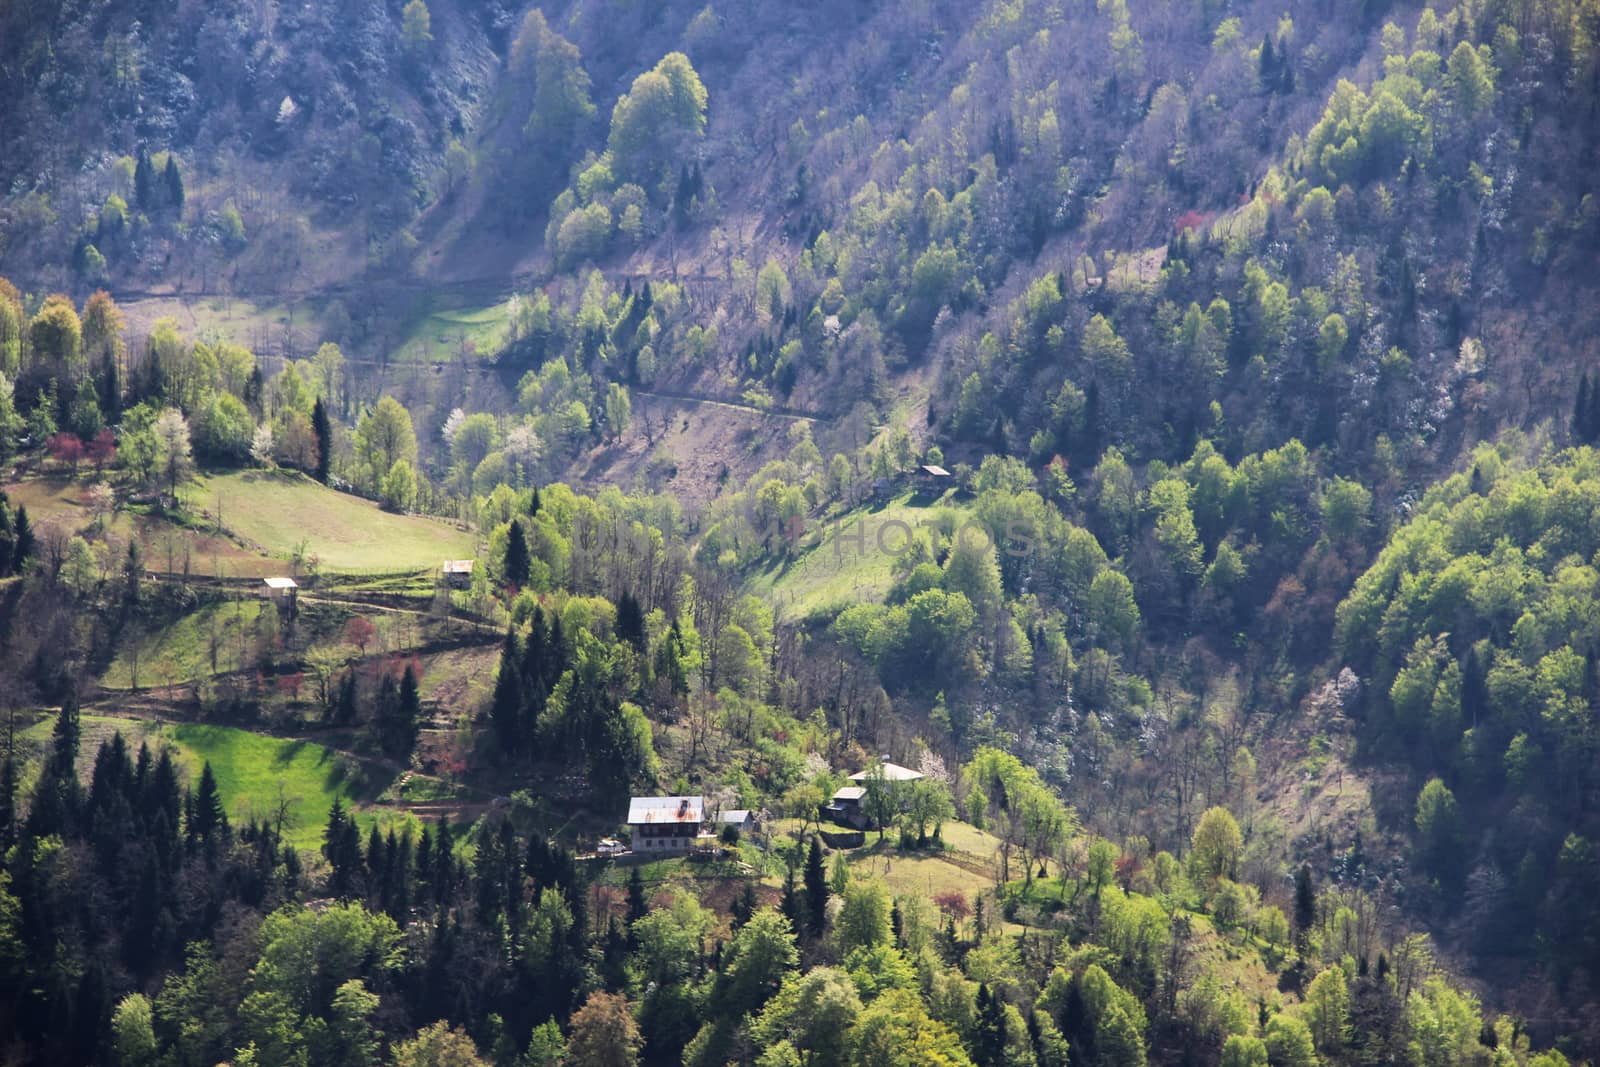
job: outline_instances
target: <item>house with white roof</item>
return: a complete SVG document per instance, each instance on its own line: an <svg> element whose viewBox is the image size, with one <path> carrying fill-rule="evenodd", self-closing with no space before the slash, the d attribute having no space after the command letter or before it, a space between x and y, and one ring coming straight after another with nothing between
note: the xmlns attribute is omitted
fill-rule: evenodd
<svg viewBox="0 0 1600 1067"><path fill-rule="evenodd" d="M857 829L866 829L873 825L873 819L867 808L867 798L874 783L902 784L919 780L925 776L920 772L894 763L883 757L876 765L850 775L851 784L840 788L823 810L824 814L837 823Z"/></svg>
<svg viewBox="0 0 1600 1067"><path fill-rule="evenodd" d="M701 835L704 818L704 799L700 796L648 796L631 798L627 820L632 839L632 848L635 853L686 853L694 846Z"/></svg>

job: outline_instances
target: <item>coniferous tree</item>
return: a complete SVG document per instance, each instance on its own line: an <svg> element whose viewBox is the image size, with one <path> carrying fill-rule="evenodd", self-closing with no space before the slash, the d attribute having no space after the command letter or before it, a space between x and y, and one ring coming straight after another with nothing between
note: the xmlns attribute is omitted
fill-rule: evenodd
<svg viewBox="0 0 1600 1067"><path fill-rule="evenodd" d="M648 908L641 872L636 865L631 869L627 890L627 920L630 926L646 916Z"/></svg>
<svg viewBox="0 0 1600 1067"><path fill-rule="evenodd" d="M191 836L210 843L214 835L226 836L228 832L228 822L214 774L209 761L205 761L195 795L193 823L188 828Z"/></svg>
<svg viewBox="0 0 1600 1067"><path fill-rule="evenodd" d="M1464 726L1477 727L1480 717L1488 713L1490 696L1487 683L1486 666L1476 647L1469 647L1462 666L1460 701L1461 717Z"/></svg>
<svg viewBox="0 0 1600 1067"><path fill-rule="evenodd" d="M1258 73L1260 83L1264 89L1270 92L1276 85L1278 77L1278 67L1274 49L1270 37L1264 35L1261 43Z"/></svg>
<svg viewBox="0 0 1600 1067"><path fill-rule="evenodd" d="M485 824L480 824L477 835L477 853L475 859L477 920L481 926L490 926L502 912L505 904L506 862L501 850L501 837L495 829Z"/></svg>
<svg viewBox="0 0 1600 1067"><path fill-rule="evenodd" d="M10 573L14 543L14 522L10 506L3 491L0 489L0 577L7 577Z"/></svg>
<svg viewBox="0 0 1600 1067"><path fill-rule="evenodd" d="M602 949L600 970L604 981L608 989L621 989L627 981L626 964L631 950L628 935L624 930L624 924L614 915L609 917Z"/></svg>
<svg viewBox="0 0 1600 1067"><path fill-rule="evenodd" d="M349 899L356 895L355 885L356 873L351 864L351 858L348 851L348 835L353 827L353 821L346 816L341 799L335 796L324 833L322 851L330 866L328 889L329 895L341 900Z"/></svg>
<svg viewBox="0 0 1600 1067"><path fill-rule="evenodd" d="M525 855L523 867L524 874L532 881L536 889L555 885L556 876L554 859L548 842L541 833L536 832L530 835Z"/></svg>
<svg viewBox="0 0 1600 1067"><path fill-rule="evenodd" d="M81 731L78 703L75 693L69 691L52 729L51 746L35 790L27 828L28 836L39 837L68 831L75 823L81 804L81 790L76 771L76 760Z"/></svg>
<svg viewBox="0 0 1600 1067"><path fill-rule="evenodd" d="M686 163L681 168L672 203L672 214L675 225L680 229L688 226L690 219L690 207L693 196L693 188L691 176Z"/></svg>
<svg viewBox="0 0 1600 1067"><path fill-rule="evenodd" d="M408 664L402 677L399 690L397 730L399 734L398 742L402 747L404 757L408 758L415 747L420 729L422 713L418 683L413 667Z"/></svg>
<svg viewBox="0 0 1600 1067"><path fill-rule="evenodd" d="M318 451L314 475L318 481L324 483L328 482L332 453L332 425L323 399L320 395L314 403L311 421Z"/></svg>
<svg viewBox="0 0 1600 1067"><path fill-rule="evenodd" d="M813 937L819 937L825 929L829 891L819 838L813 836L807 858L804 873L804 888L806 900L806 927Z"/></svg>
<svg viewBox="0 0 1600 1067"><path fill-rule="evenodd" d="M154 168L147 151L141 147L137 157L134 180L136 206L142 211L148 212L154 210L156 197Z"/></svg>
<svg viewBox="0 0 1600 1067"><path fill-rule="evenodd" d="M380 684L375 713L375 722L380 746L390 759L403 763L409 760L415 747L420 727L421 711L417 681L413 667L408 663L398 686L390 675L385 674Z"/></svg>
<svg viewBox="0 0 1600 1067"><path fill-rule="evenodd" d="M117 352L113 347L108 347L97 371L96 378L98 402L106 423L114 425L120 421L122 412L123 386L121 367Z"/></svg>
<svg viewBox="0 0 1600 1067"><path fill-rule="evenodd" d="M1309 864L1302 864L1296 874L1294 902L1294 923L1297 937L1303 941L1305 934L1315 922L1316 914L1316 897Z"/></svg>
<svg viewBox="0 0 1600 1067"><path fill-rule="evenodd" d="M431 882L434 868L433 837L427 824L423 823L415 850L415 880L416 898L424 905L431 903Z"/></svg>
<svg viewBox="0 0 1600 1067"><path fill-rule="evenodd" d="M685 696L688 692L688 675L682 660L683 643L681 630L678 621L674 619L665 638L658 645L655 661L655 674L657 678L665 680L669 692L675 697Z"/></svg>
<svg viewBox="0 0 1600 1067"><path fill-rule="evenodd" d="M149 785L140 802L141 815L153 827L157 850L167 867L176 865L180 830L180 813L182 806L182 796L178 774L169 749L164 748L159 756L151 773Z"/></svg>
<svg viewBox="0 0 1600 1067"><path fill-rule="evenodd" d="M386 868L382 900L382 909L399 923L405 923L410 909L411 885L412 842L409 832L399 836L391 826L385 845Z"/></svg>
<svg viewBox="0 0 1600 1067"><path fill-rule="evenodd" d="M998 995L992 994L986 983L980 983L976 998L976 1023L973 1044L973 1058L978 1067L997 1067L1005 1062L1005 1049L1006 1039L1004 1002Z"/></svg>
<svg viewBox="0 0 1600 1067"><path fill-rule="evenodd" d="M786 866L785 877L780 903L780 912L788 921L792 929L798 930L802 928L804 922L794 876L794 868Z"/></svg>
<svg viewBox="0 0 1600 1067"><path fill-rule="evenodd" d="M560 615L555 615L552 620L545 645L546 649L543 659L543 687L546 692L552 691L568 667L567 648Z"/></svg>
<svg viewBox="0 0 1600 1067"><path fill-rule="evenodd" d="M136 608L139 603L141 594L141 583L144 572L142 553L135 538L130 538L123 566L123 593L124 603L130 608Z"/></svg>
<svg viewBox="0 0 1600 1067"><path fill-rule="evenodd" d="M630 643L641 652L645 651L646 643L646 634L644 613L638 600L630 591L623 591L617 602L616 635L618 639Z"/></svg>
<svg viewBox="0 0 1600 1067"><path fill-rule="evenodd" d="M175 155L169 151L163 177L165 205L181 216L185 198L184 187Z"/></svg>
<svg viewBox="0 0 1600 1067"><path fill-rule="evenodd" d="M545 685L545 658L548 633L543 609L536 605L530 618L528 635L522 645L521 678L524 693L528 694Z"/></svg>
<svg viewBox="0 0 1600 1067"><path fill-rule="evenodd" d="M454 852L454 837L449 818L445 816L438 822L434 851L434 867L430 880L435 902L440 908L448 908L453 901L456 882L456 870Z"/></svg>
<svg viewBox="0 0 1600 1067"><path fill-rule="evenodd" d="M357 713L357 680L354 671L346 671L341 679L334 706L332 718L335 725L348 725L354 721Z"/></svg>
<svg viewBox="0 0 1600 1067"><path fill-rule="evenodd" d="M509 629L501 659L490 709L490 717L497 741L503 754L514 757L522 750L524 739L525 700L522 684L522 674L516 642L515 627Z"/></svg>
<svg viewBox="0 0 1600 1067"><path fill-rule="evenodd" d="M365 880L366 893L370 902L381 902L383 890L388 878L389 857L385 850L385 841L375 821L369 831L364 856Z"/></svg>
<svg viewBox="0 0 1600 1067"><path fill-rule="evenodd" d="M16 813L15 802L17 787L17 767L13 753L8 751L0 768L0 855L14 842L16 826Z"/></svg>
<svg viewBox="0 0 1600 1067"><path fill-rule="evenodd" d="M1585 370L1581 375L1571 421L1571 435L1575 444L1587 444L1588 440L1591 400L1591 382L1588 374Z"/></svg>
<svg viewBox="0 0 1600 1067"><path fill-rule="evenodd" d="M36 544L26 506L19 506L14 515L11 539L12 547L9 573L14 574L20 573L35 553Z"/></svg>
<svg viewBox="0 0 1600 1067"><path fill-rule="evenodd" d="M514 588L519 589L526 584L530 577L531 562L528 547L520 520L513 519L510 525L504 562L504 571L506 582Z"/></svg>
<svg viewBox="0 0 1600 1067"><path fill-rule="evenodd" d="M732 925L735 931L749 921L759 906L753 879L746 879L742 890L739 896L735 898L731 906L731 910L733 921Z"/></svg>

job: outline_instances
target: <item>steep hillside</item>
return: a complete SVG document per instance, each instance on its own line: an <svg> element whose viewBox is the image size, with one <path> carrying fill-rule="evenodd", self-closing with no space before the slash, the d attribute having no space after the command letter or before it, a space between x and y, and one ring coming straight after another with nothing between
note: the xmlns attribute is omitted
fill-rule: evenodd
<svg viewBox="0 0 1600 1067"><path fill-rule="evenodd" d="M0 924L15 869L26 942L54 971L0 962L0 1013L54 1005L24 1038L34 1058L108 1058L109 987L154 1020L151 1040L181 1061L373 1062L434 1017L461 1023L499 1065L559 1062L567 1038L641 1029L618 1063L758 1063L1377 1064L1555 1067L1600 1049L1595 844L1600 396L1600 0L1291 1L1017 0L719 4L696 0L434 0L156 5L86 0L0 7L0 684L30 733L0 824ZM319 893L394 924L410 956L357 979L285 1009L259 966L249 1011L185 1046L178 968L242 967ZM783 816L759 849L738 836L625 881L599 853L629 795L700 792L721 807ZM885 752L930 779L901 793L860 785L899 840L812 836L847 769ZM413 854L409 820L364 846L337 801L477 821L458 865L448 821L435 863ZM108 738L119 716L212 783L166 817L181 788L170 765L153 793ZM158 940L95 938L95 912L44 913L56 877L162 924ZM267 825L263 760L281 761L327 827ZM848 1051L798 1023L811 997L845 1012ZM103 748L84 791L73 709L81 699ZM882 1030L894 1015L927 1020L921 1056ZM258 578L291 569L304 583L296 599L262 599ZM126 830L147 873L123 879L111 844ZM315 773L337 757L374 774L350 787ZM155 889L195 882L204 904L162 906ZM741 987L746 951L790 961ZM212 937L218 961L183 960L184 944ZM80 1016L99 1049L62 1036Z"/></svg>

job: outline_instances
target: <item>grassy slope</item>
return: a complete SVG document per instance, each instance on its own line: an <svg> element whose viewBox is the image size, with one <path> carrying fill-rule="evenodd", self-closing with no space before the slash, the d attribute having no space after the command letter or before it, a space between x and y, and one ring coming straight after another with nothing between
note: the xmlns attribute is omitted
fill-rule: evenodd
<svg viewBox="0 0 1600 1067"><path fill-rule="evenodd" d="M388 777L372 778L377 769L371 764L357 764L323 746L314 743L267 736L229 727L201 724L175 724L84 713L81 718L80 771L86 778L100 744L119 730L133 753L145 741L154 749L171 744L190 786L197 782L205 762L210 761L230 817L237 824L253 814L263 819L275 814L280 795L290 803L284 836L298 849L318 848L333 800L337 795L347 806L372 800L389 785ZM24 744L42 753L54 727L55 715L48 715L18 735ZM380 816L381 809L365 812L364 826Z"/></svg>
<svg viewBox="0 0 1600 1067"><path fill-rule="evenodd" d="M424 306L402 342L396 346L391 358L398 361L435 362L453 361L464 357L490 358L506 346L510 334L510 300L481 306L444 307L450 301L446 293L436 293L423 300Z"/></svg>
<svg viewBox="0 0 1600 1067"><path fill-rule="evenodd" d="M226 727L198 724L183 724L173 728L173 738L184 753L193 778L204 761L209 761L228 806L230 818L237 822L253 814L262 819L275 813L280 796L290 802L290 823L285 835L298 849L318 846L334 797L339 797L348 805L373 797L389 783L367 781L365 777L373 772L371 765L359 765L318 744L271 737Z"/></svg>
<svg viewBox="0 0 1600 1067"><path fill-rule="evenodd" d="M789 562L778 564L754 576L749 587L751 592L768 598L782 617L794 619L856 603L881 601L892 586L894 562L906 546L906 526L915 532L943 512L951 513L959 525L970 514L966 505L923 501L907 491L880 505L862 507L811 526L806 549ZM856 537L865 529L865 544L858 543Z"/></svg>
<svg viewBox="0 0 1600 1067"><path fill-rule="evenodd" d="M204 576L239 577L259 577L282 572L282 564L207 528L202 519L197 526L183 526L161 516L123 511L109 520L104 531L107 537L121 544L135 537L143 550L145 565L152 570L183 572L186 558L192 573ZM3 487L14 504L26 506L34 526L56 526L74 532L89 525L92 518L83 501L95 478L87 469L78 479L50 476L10 483ZM195 507L206 506L197 497Z"/></svg>
<svg viewBox="0 0 1600 1067"><path fill-rule="evenodd" d="M386 513L373 502L326 488L301 475L284 472L243 471L202 477L189 494L195 506L215 511L220 502L224 526L271 554L287 558L303 540L307 554L316 556L323 571L394 571L436 568L445 558L464 558L474 555L473 535L432 518Z"/></svg>
<svg viewBox="0 0 1600 1067"><path fill-rule="evenodd" d="M219 638L215 670L221 672L236 670L248 665L255 646L255 625L265 600L237 600L207 604L158 631L137 637L137 658L132 654L134 650L124 645L102 679L102 684L112 688L133 688L137 680L138 686L167 685L188 682L214 673L211 661L211 635L215 632Z"/></svg>

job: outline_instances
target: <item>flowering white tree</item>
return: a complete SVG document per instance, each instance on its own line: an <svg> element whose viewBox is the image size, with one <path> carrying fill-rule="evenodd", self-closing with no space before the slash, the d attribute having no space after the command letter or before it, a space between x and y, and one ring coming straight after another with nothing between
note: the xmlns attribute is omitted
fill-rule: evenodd
<svg viewBox="0 0 1600 1067"><path fill-rule="evenodd" d="M543 442L531 425L523 424L512 428L506 435L503 451L507 459L523 481L532 481L543 455Z"/></svg>
<svg viewBox="0 0 1600 1067"><path fill-rule="evenodd" d="M272 467L274 462L275 441L273 429L270 423L264 421L254 430L250 451L253 460L258 464L264 467Z"/></svg>
<svg viewBox="0 0 1600 1067"><path fill-rule="evenodd" d="M464 410L458 406L450 412L445 421L442 428L442 435L447 445L453 446L457 435L466 417Z"/></svg>
<svg viewBox="0 0 1600 1067"><path fill-rule="evenodd" d="M157 468L168 484L169 495L175 496L177 484L189 476L193 469L191 436L189 424L180 411L174 408L169 408L162 411L154 423L154 429L158 459Z"/></svg>

